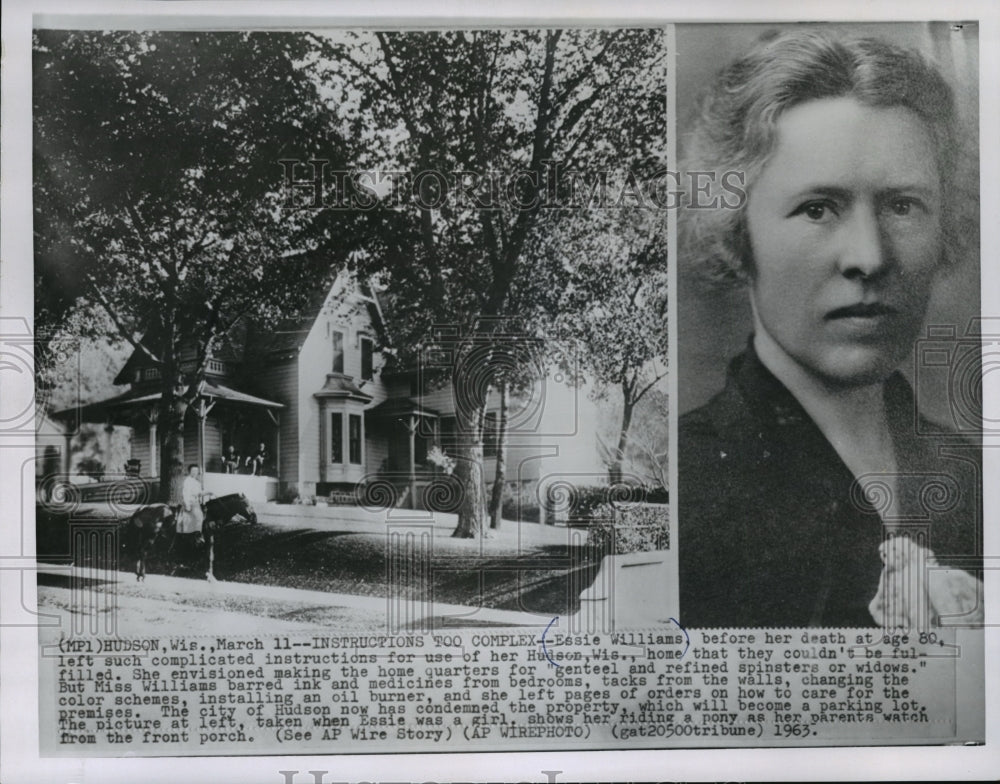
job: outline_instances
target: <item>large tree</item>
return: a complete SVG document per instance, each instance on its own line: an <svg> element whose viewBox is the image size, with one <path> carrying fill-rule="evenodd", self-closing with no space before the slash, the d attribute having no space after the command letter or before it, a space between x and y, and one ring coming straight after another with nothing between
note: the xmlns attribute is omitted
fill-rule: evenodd
<svg viewBox="0 0 1000 784"><path fill-rule="evenodd" d="M288 209L282 159L292 156L337 158L341 147L330 102L318 93L308 61L312 46L304 34L262 33L67 31L37 30L34 41L33 84L37 311L42 322L59 323L73 304L84 299L105 310L113 332L160 370L161 484L164 500L179 501L182 477L183 423L187 408L196 397L212 350L242 318L275 319L296 309L329 272L330 256L309 251L326 245L342 214Z"/></svg>
<svg viewBox="0 0 1000 784"><path fill-rule="evenodd" d="M456 393L458 448L456 474L463 488L456 536L469 537L481 533L485 515L482 435L487 396L497 380L494 371L498 343L497 324L519 323L526 340L546 337L545 325L551 323L535 298L538 250L546 224L542 214L561 205L572 211L598 191L606 173L662 166L666 128L665 37L661 29L637 30L507 30L428 33L350 33L316 37L326 91L339 106L346 133L360 144L350 163L375 180L373 205L366 215L371 227L366 251L355 259L366 272L379 274L390 292L397 293L389 310L390 331L403 355L415 358L436 348ZM454 325L444 341L439 325ZM576 221L577 231L587 232L586 220ZM386 172L407 173L386 182Z"/></svg>
<svg viewBox="0 0 1000 784"><path fill-rule="evenodd" d="M632 424L639 404L655 390L662 407L667 366L668 333L667 326L668 278L666 215L658 206L662 200L653 193L664 183L654 180L636 183L634 207L591 212L587 232L578 231L578 215L571 220L557 220L551 228L542 265L546 271L540 297L548 302L547 310L553 314L554 333L569 348L582 377L591 382L595 396L607 398L613 396L620 407L620 421L604 456L612 485L620 482L628 453ZM654 474L662 475L662 464L657 461Z"/></svg>

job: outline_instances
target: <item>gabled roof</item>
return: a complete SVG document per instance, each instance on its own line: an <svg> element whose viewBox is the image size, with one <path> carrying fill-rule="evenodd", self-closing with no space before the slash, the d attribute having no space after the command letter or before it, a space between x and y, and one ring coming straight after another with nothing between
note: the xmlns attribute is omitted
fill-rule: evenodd
<svg viewBox="0 0 1000 784"><path fill-rule="evenodd" d="M317 287L310 292L307 302L296 317L282 319L272 326L256 323L250 326L248 340L261 354L273 356L298 353L316 321L319 317L331 291Z"/></svg>
<svg viewBox="0 0 1000 784"><path fill-rule="evenodd" d="M243 319L233 325L227 334L223 336L212 352L212 358L230 362L241 362L245 353L248 334L248 325ZM137 349L130 354L128 359L116 376L113 382L116 385L128 384L132 382L135 370L153 365L152 360L141 351ZM156 345L160 327L153 326L143 333L142 343Z"/></svg>
<svg viewBox="0 0 1000 784"><path fill-rule="evenodd" d="M271 329L259 324L253 325L249 341L255 349L269 356L292 356L300 351L313 326L323 313L331 295L343 281L346 273L342 273L332 286L325 290L319 287L312 291L306 304L296 317L282 320ZM373 326L382 341L386 340L385 326L380 305L368 286L357 286L355 294L366 308ZM332 304L337 305L336 299Z"/></svg>
<svg viewBox="0 0 1000 784"><path fill-rule="evenodd" d="M114 379L112 384L121 385L131 383L135 370L147 366L152 361L139 350L135 349L130 355L128 359ZM148 331L141 340L145 341L149 335Z"/></svg>
<svg viewBox="0 0 1000 784"><path fill-rule="evenodd" d="M355 288L355 295L367 310L372 324L382 342L386 343L386 329L378 296L368 284L355 285L348 277L349 273L342 272L330 287L318 286L310 291L306 302L296 316L283 319L272 325L242 320L236 324L213 351L213 358L234 362L244 361L249 351L270 358L295 356L301 349L312 328L324 311L331 294L340 286L349 285ZM152 362L141 352L135 349L114 379L114 384L121 385L131 383L136 369L149 366ZM143 335L143 340L155 339L154 327Z"/></svg>

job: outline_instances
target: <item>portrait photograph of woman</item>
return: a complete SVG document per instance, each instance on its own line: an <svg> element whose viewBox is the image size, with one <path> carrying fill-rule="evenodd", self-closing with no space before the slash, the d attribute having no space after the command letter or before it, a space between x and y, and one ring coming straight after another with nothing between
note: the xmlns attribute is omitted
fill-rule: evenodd
<svg viewBox="0 0 1000 784"><path fill-rule="evenodd" d="M977 32L973 24L685 26L677 35L679 165L692 186L679 213L678 308L678 481L680 622L689 627L919 627L981 624L981 447L976 429L954 412L976 407L978 375L957 377L934 364L943 383L924 385L922 346L930 335L947 335L954 350L943 364L980 349L966 340L979 315L977 82Z"/></svg>

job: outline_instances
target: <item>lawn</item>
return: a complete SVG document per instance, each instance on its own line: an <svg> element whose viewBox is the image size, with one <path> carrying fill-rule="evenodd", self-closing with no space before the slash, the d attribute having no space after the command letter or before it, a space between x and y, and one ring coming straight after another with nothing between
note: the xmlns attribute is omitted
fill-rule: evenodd
<svg viewBox="0 0 1000 784"><path fill-rule="evenodd" d="M571 587L589 575L588 584L593 580L593 563L582 561L584 554L564 545L544 545L529 547L491 546L495 543L434 537L429 552L388 552L388 538L382 533L348 533L313 530L277 530L261 525L244 527L225 544L225 554L218 559L217 573L222 579L366 595L386 596L390 595L431 601L557 615L576 611L579 586L574 593Z"/></svg>
<svg viewBox="0 0 1000 784"><path fill-rule="evenodd" d="M400 547L392 552L385 531L342 531L317 528L234 523L225 529L216 546L215 574L219 580L371 596L396 596L434 602L566 616L578 609L579 592L593 581L599 561L584 547L561 543L549 528L544 538L530 535L539 524L525 524L519 533L515 523L505 522L507 529L494 539L451 539L443 528L434 529L434 536L404 538ZM39 515L38 553L49 561L67 560L69 548L65 521ZM203 570L176 552L151 559L149 573L170 573L202 579ZM122 558L119 569L132 570L133 563Z"/></svg>

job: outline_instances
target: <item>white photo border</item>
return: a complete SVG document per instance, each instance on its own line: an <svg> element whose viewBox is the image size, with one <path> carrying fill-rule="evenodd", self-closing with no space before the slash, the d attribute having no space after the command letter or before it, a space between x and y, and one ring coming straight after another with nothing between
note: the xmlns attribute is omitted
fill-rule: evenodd
<svg viewBox="0 0 1000 784"><path fill-rule="evenodd" d="M284 782L283 770L329 771L324 781L432 781L717 780L737 776L748 780L993 778L1000 768L1000 668L986 667L987 746L973 748L931 747L628 751L546 753L428 754L344 756L76 759L38 757L38 630L17 625L36 604L32 559L34 531L20 531L21 466L34 444L29 440L0 442L0 485L4 522L0 527L0 699L2 775L4 782L219 782ZM940 18L944 12L958 21L980 21L981 140L1000 138L1000 105L995 87L1000 83L1000 9L986 2L933 3L926 0L895 0L874 5L864 0L848 0L820 6L804 6L801 0L750 5L737 2L575 2L496 1L473 16L461 2L330 2L80 2L76 0L9 0L3 5L2 112L2 221L0 235L0 317L32 320L31 149L31 30L34 23L68 22L67 26L96 26L113 17L116 26L253 27L282 28L327 25L406 27L545 25L584 23L649 25L702 21L800 21L805 12L812 21L914 21ZM995 524L1000 497L1000 456L988 448L984 457L985 553L1000 553L1000 532ZM1000 152L994 144L981 144L981 209L984 216L1000 215ZM1000 626L995 598L1000 594L1000 571L987 569L986 662L1000 660ZM1000 312L1000 264L982 264L983 315ZM984 419L1000 418L1000 385L988 375L984 377ZM1000 249L1000 225L991 218L982 224L982 258L991 259ZM3 395L24 394L34 380L25 378L26 388L0 390Z"/></svg>

